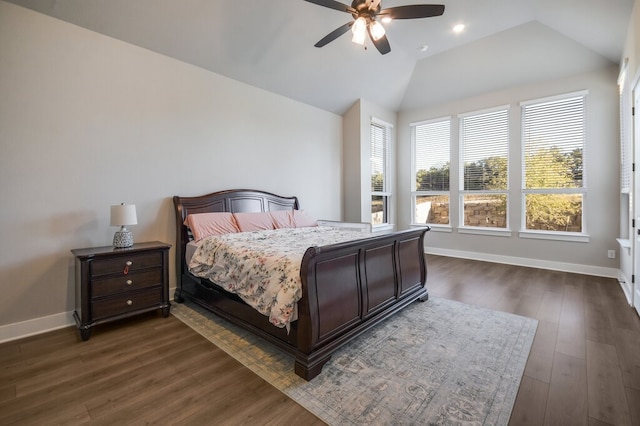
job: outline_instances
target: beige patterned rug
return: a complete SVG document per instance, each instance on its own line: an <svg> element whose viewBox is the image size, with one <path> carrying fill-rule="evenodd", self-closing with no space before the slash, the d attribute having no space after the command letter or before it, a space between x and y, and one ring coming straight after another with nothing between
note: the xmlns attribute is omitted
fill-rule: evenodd
<svg viewBox="0 0 640 426"><path fill-rule="evenodd" d="M399 313L371 329L339 350L324 367L322 373L310 382L306 382L293 373L293 358L275 347L192 304L173 304L171 313L330 425L394 424L481 425L507 425L537 326L537 320L432 297L428 302L412 304Z"/></svg>

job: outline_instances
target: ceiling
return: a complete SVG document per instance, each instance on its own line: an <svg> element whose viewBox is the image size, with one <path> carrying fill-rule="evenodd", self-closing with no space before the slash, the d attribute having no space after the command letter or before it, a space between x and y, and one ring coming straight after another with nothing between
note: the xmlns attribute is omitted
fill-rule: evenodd
<svg viewBox="0 0 640 426"><path fill-rule="evenodd" d="M97 32L140 46L249 84L341 115L360 97L395 111L427 106L458 98L523 84L585 72L616 64L620 61L634 0L445 0L432 2L445 5L444 16L432 18L394 21L385 25L392 51L383 57L370 42L367 50L350 41L348 33L320 49L313 45L328 33L352 19L349 14L298 0L8 0L14 3ZM432 3L419 0L382 0L383 8L411 4ZM467 29L461 34L453 34L452 26L463 22ZM429 46L425 53L418 50L423 44Z"/></svg>

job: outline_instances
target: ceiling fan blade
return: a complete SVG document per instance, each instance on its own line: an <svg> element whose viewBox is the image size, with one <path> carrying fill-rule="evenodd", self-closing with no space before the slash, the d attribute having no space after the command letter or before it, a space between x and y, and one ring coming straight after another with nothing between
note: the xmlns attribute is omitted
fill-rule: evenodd
<svg viewBox="0 0 640 426"><path fill-rule="evenodd" d="M443 15L445 9L445 5L409 5L405 6L393 7L381 10L377 15L380 16L385 16L394 19L410 19L431 17Z"/></svg>
<svg viewBox="0 0 640 426"><path fill-rule="evenodd" d="M384 55L390 52L391 50L390 45L386 36L387 35L383 35L380 39L376 40L372 37L371 32L369 27L368 25L367 29L370 39L381 54Z"/></svg>
<svg viewBox="0 0 640 426"><path fill-rule="evenodd" d="M327 35L319 41L313 46L318 47L322 47L334 40L348 31L352 25L353 25L354 21L352 21L339 27Z"/></svg>
<svg viewBox="0 0 640 426"><path fill-rule="evenodd" d="M349 13L355 13L356 11L355 9L348 5L338 2L334 0L305 0L305 1L321 6Z"/></svg>

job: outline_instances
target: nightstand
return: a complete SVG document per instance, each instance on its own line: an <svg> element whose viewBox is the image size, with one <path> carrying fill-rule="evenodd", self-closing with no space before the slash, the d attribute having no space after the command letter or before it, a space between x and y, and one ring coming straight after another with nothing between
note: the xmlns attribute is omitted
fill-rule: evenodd
<svg viewBox="0 0 640 426"><path fill-rule="evenodd" d="M75 300L76 309L73 315L83 341L90 339L92 327L99 324L124 318L156 309L162 309L163 316L167 317L170 311L169 292L169 268L168 255L171 245L156 241L152 242L137 243L128 248L115 248L111 246L70 250L75 256Z"/></svg>

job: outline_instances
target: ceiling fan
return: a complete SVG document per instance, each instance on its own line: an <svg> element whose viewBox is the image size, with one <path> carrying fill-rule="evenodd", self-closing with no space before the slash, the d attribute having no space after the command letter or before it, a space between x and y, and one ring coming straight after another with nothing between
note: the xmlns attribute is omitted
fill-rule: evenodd
<svg viewBox="0 0 640 426"><path fill-rule="evenodd" d="M314 47L322 47L344 34L351 28L353 34L352 41L361 45L365 44L365 37L367 33L378 50L383 55L390 52L390 46L384 28L377 18L379 18L384 22L396 19L409 19L439 16L444 13L445 5L410 5L393 7L381 10L381 0L353 0L350 6L334 0L305 0L311 3L352 14L354 20L337 28L316 43Z"/></svg>

